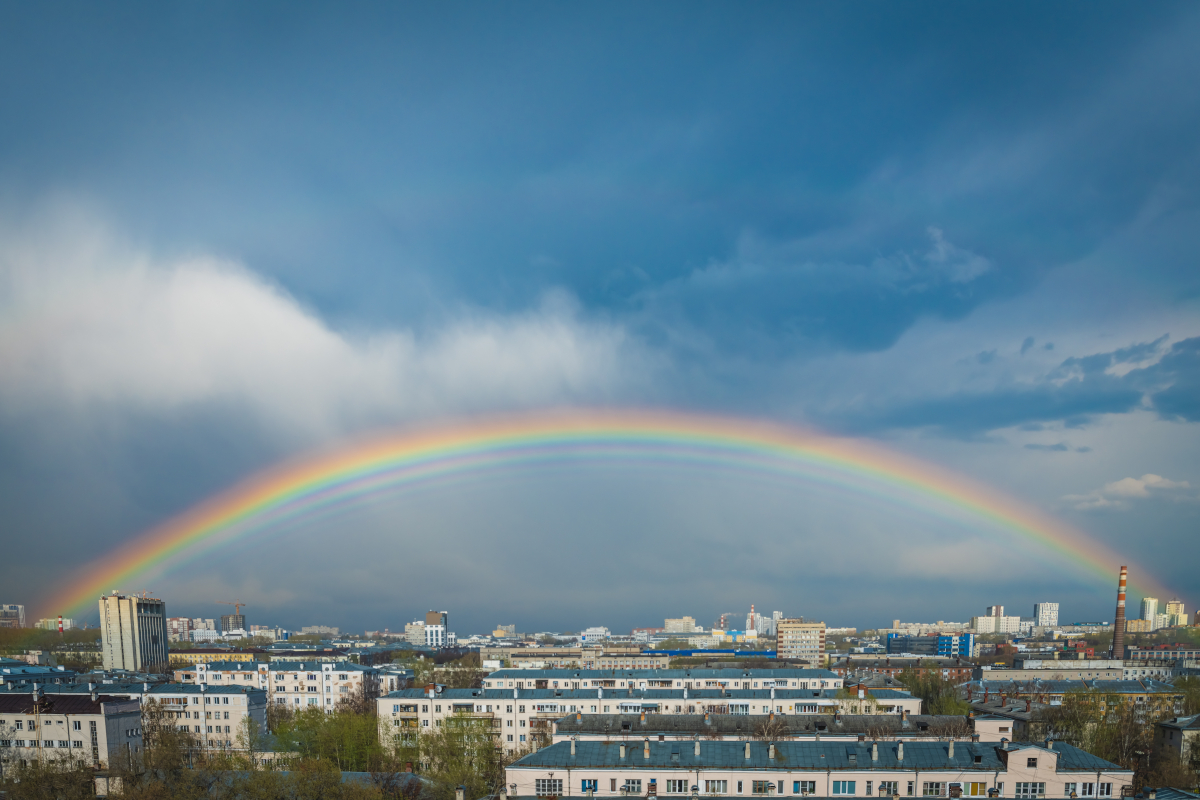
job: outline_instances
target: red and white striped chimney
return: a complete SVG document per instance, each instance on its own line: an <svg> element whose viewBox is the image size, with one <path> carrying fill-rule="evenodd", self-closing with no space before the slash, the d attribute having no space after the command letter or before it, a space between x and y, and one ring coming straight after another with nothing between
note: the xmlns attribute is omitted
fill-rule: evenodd
<svg viewBox="0 0 1200 800"><path fill-rule="evenodd" d="M1114 633L1110 658L1115 659L1124 659L1124 648L1123 641L1125 629L1125 616L1127 573L1127 566L1121 566L1120 571L1116 615L1114 626Z"/></svg>

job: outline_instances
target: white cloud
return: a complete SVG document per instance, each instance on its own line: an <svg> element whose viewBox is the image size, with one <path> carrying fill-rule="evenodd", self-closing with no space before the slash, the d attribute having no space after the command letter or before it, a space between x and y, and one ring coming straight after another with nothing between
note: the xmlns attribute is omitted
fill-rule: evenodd
<svg viewBox="0 0 1200 800"><path fill-rule="evenodd" d="M1173 481L1158 475L1148 473L1139 478L1129 477L1105 484L1102 488L1081 495L1066 495L1062 499L1078 510L1126 510L1131 507L1130 500L1164 496L1176 499L1184 499L1178 490L1190 489L1188 481Z"/></svg>
<svg viewBox="0 0 1200 800"><path fill-rule="evenodd" d="M654 366L642 348L618 325L584 321L569 298L551 293L536 310L505 316L466 311L435 330L392 329L356 335L337 330L278 286L236 263L208 256L164 260L115 241L99 225L61 220L37 232L0 236L0 396L9 410L59 404L78 410L114 407L164 413L201 404L222 403L246 410L283 429L321 435L369 424L384 424L413 417L529 405L612 401L643 382Z"/></svg>

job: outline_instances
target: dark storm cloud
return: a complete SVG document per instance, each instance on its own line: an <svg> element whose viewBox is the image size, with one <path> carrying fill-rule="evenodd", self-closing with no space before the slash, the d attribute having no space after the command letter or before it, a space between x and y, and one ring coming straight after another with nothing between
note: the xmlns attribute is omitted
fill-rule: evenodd
<svg viewBox="0 0 1200 800"><path fill-rule="evenodd" d="M1200 338L1190 338L1173 344L1163 352L1166 335L1154 341L1135 344L1104 353L1068 358L1034 382L1007 383L986 391L961 392L905 403L901 401L874 414L865 413L836 420L841 426L859 430L894 428L933 428L949 435L972 437L1002 428L1014 427L1028 431L1039 431L1049 422L1069 428L1085 427L1095 415L1128 413L1149 406L1163 418L1196 421L1200 406L1195 400L1200 383ZM1031 450L1067 450L1067 445L1025 444ZM1153 364L1134 366L1153 358ZM981 363L989 363L992 359L975 358ZM1126 367L1118 373L1110 372L1115 367Z"/></svg>

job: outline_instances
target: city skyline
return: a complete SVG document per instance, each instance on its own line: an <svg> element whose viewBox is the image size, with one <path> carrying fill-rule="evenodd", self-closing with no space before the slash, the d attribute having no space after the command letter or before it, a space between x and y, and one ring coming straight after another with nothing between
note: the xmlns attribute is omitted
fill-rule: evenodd
<svg viewBox="0 0 1200 800"><path fill-rule="evenodd" d="M394 608L450 608L461 631L520 619L541 630L591 624L630 629L684 611L707 616L753 602L842 625L978 615L992 603L1022 610L1051 597L1069 621L1113 618L1109 569L1130 564L1131 599L1200 601L1200 424L1200 283L1194 131L1200 128L1198 9L1169 2L1147 8L1103 4L1060 15L1035 4L918 9L766 5L756 8L541 7L447 15L425 8L370 6L359 16L282 6L141 9L134 24L85 5L61 16L33 4L0 11L13 40L0 54L0 214L0 509L5 518L0 586L35 619L93 619L96 596L152 588L172 612L219 618L206 604L242 598L250 623L397 626ZM261 476L393 437L586 412L704 417L805 432L922 467L835 475L789 454L797 479L747 467L766 451L742 447L731 460L699 466L702 436L673 451L659 439L636 459L605 456L603 437L565 442L588 457L492 462L487 448L443 452L443 480L414 480L395 492L335 492L337 471L322 473L331 499L246 532L230 525L184 547L130 548ZM1012 500L973 506L952 491L932 503L927 469ZM994 522L1021 509L1053 522L1021 532ZM1056 525L1081 533L1071 547L1027 533Z"/></svg>

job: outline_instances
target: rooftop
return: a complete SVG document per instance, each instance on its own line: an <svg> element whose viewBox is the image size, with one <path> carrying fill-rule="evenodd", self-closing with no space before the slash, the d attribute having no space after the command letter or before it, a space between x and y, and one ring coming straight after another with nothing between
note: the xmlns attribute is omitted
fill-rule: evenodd
<svg viewBox="0 0 1200 800"><path fill-rule="evenodd" d="M786 741L774 743L775 758L770 760L770 745L766 742L731 742L698 740L694 742L648 741L650 758L643 758L643 747L635 743L580 741L575 743L576 755L571 756L571 742L559 742L520 759L511 765L510 769L541 768L615 767L641 769L834 770L840 769L921 770L955 770L990 772L1006 770L999 745L968 742L953 742L954 756L949 755L950 743L922 741L897 743L878 742L878 761L872 761L872 745L868 743L837 741ZM1099 770L1131 772L1070 745L1056 742L1053 747L1060 772L1084 771L1094 773ZM1009 750L1037 750L1051 752L1041 744L1007 744ZM898 758L898 744L904 744L904 759ZM700 756L693 755L696 743L700 749ZM747 744L750 748L750 758L744 757ZM625 757L621 758L621 745L625 746Z"/></svg>
<svg viewBox="0 0 1200 800"><path fill-rule="evenodd" d="M615 714L583 715L571 714L557 721L557 733L564 735L579 734L606 735L621 738L678 734L741 736L751 735L770 719L780 738L802 736L879 733L885 731L890 735L919 736L945 735L947 730L957 727L967 730L967 717L958 716L912 715L903 720L897 715L717 715Z"/></svg>

